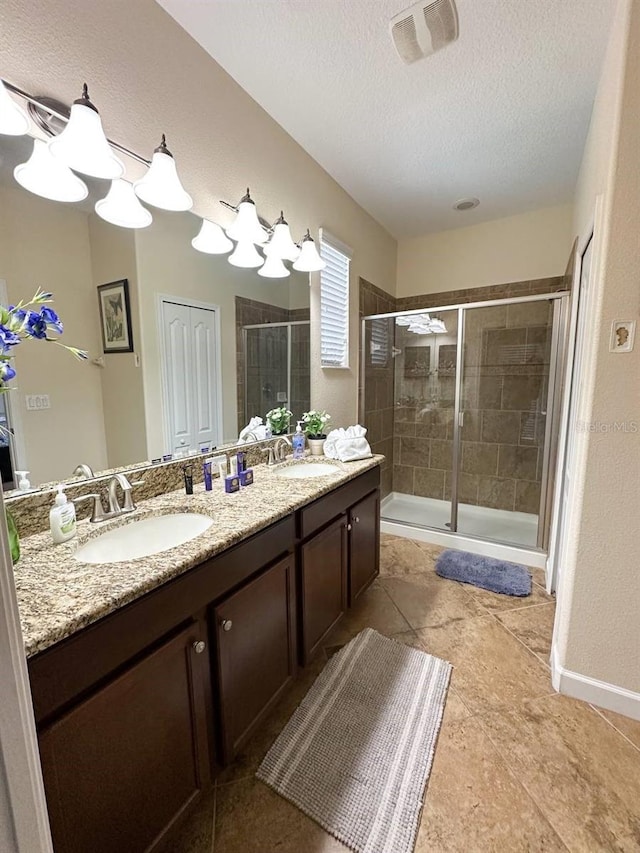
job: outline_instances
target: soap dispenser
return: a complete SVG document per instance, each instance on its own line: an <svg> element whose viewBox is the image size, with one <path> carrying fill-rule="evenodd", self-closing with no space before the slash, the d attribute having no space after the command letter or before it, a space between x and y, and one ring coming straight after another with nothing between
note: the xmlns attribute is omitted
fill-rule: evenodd
<svg viewBox="0 0 640 853"><path fill-rule="evenodd" d="M297 424L296 430L292 440L293 453L292 454L293 459L300 459L304 458L305 450L305 437L302 431L301 423L300 420Z"/></svg>
<svg viewBox="0 0 640 853"><path fill-rule="evenodd" d="M68 501L67 497L63 490L65 486L62 484L57 486L58 492L54 501L54 505L50 511L50 527L53 540L55 544L60 544L72 538L76 535L76 514L74 504Z"/></svg>

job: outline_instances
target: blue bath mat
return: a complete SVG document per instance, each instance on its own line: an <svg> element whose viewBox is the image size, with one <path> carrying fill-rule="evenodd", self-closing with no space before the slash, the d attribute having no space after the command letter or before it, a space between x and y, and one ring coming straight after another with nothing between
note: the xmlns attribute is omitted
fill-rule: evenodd
<svg viewBox="0 0 640 853"><path fill-rule="evenodd" d="M531 594L531 576L528 570L523 566L505 561L457 550L446 550L438 557L435 568L436 573L441 577L473 585L497 593L515 596L526 596Z"/></svg>

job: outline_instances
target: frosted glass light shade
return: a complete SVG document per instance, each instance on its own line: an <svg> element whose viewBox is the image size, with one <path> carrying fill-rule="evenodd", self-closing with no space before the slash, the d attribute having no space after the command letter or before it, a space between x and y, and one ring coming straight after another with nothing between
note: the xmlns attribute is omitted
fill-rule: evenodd
<svg viewBox="0 0 640 853"><path fill-rule="evenodd" d="M193 201L191 197L185 190L180 181L173 156L166 146L166 141L163 133L161 144L154 151L150 167L145 175L134 184L135 193L141 200L156 207L171 211L189 211L193 205Z"/></svg>
<svg viewBox="0 0 640 853"><path fill-rule="evenodd" d="M235 249L228 259L230 264L240 268L254 268L261 267L264 262L264 258L257 250L253 242L248 240L243 241L239 241Z"/></svg>
<svg viewBox="0 0 640 853"><path fill-rule="evenodd" d="M84 85L82 97L74 102L71 108L69 120L64 130L48 143L52 154L71 169L93 177L105 179L115 179L124 175L125 167L121 160L115 155L105 136L99 113L89 99L86 84Z"/></svg>
<svg viewBox="0 0 640 853"><path fill-rule="evenodd" d="M266 261L258 271L258 275L263 277L276 279L290 276L290 272L284 264L282 260L274 254L267 255Z"/></svg>
<svg viewBox="0 0 640 853"><path fill-rule="evenodd" d="M247 192L238 205L238 210L234 221L226 231L227 235L232 239L241 242L245 242L249 241L258 245L263 245L267 239L267 235L265 230L260 224L257 213L255 204L250 196L248 187Z"/></svg>
<svg viewBox="0 0 640 853"><path fill-rule="evenodd" d="M233 243L225 234L222 228L218 225L206 219L203 219L201 228L197 236L192 239L191 243L194 248L199 251L208 254L227 254L233 247Z"/></svg>
<svg viewBox="0 0 640 853"><path fill-rule="evenodd" d="M300 255L293 265L293 268L298 271L309 272L319 271L325 268L326 264L322 259L316 250L315 243L308 230L302 242Z"/></svg>
<svg viewBox="0 0 640 853"><path fill-rule="evenodd" d="M81 201L87 197L88 191L86 184L65 165L59 160L52 156L47 144L43 140L35 139L33 151L28 161L15 167L14 172L15 179L22 187L35 194L51 200L65 202L76 202Z"/></svg>
<svg viewBox="0 0 640 853"><path fill-rule="evenodd" d="M265 249L265 254L269 257L273 255L282 260L296 261L300 254L300 248L293 242L288 224L284 219L282 210L280 217L274 225L273 232L270 240Z"/></svg>
<svg viewBox="0 0 640 853"><path fill-rule="evenodd" d="M0 134L6 135L17 136L23 135L28 131L29 125L29 119L26 113L10 96L2 80L0 80Z"/></svg>
<svg viewBox="0 0 640 853"><path fill-rule="evenodd" d="M133 190L132 184L122 178L112 181L111 187L106 197L98 201L95 206L96 213L104 220L117 226L134 229L148 227L152 222L152 214L141 205Z"/></svg>

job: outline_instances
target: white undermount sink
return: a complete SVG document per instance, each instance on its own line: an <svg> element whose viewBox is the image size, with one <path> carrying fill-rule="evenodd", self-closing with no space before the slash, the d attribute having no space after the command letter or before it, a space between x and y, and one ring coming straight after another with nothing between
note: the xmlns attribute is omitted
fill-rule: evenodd
<svg viewBox="0 0 640 853"><path fill-rule="evenodd" d="M300 462L299 464L286 467L275 472L278 476L290 479L298 479L322 477L334 474L340 473L339 469L332 464L320 462Z"/></svg>
<svg viewBox="0 0 640 853"><path fill-rule="evenodd" d="M174 513L142 519L111 530L89 541L74 553L74 558L80 562L94 564L123 562L157 554L190 541L208 529L213 523L212 518L196 513Z"/></svg>

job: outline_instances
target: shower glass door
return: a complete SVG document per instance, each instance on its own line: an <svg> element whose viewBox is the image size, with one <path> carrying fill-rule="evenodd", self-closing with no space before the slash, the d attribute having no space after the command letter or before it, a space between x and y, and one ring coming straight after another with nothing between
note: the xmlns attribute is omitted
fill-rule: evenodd
<svg viewBox="0 0 640 853"><path fill-rule="evenodd" d="M552 351L552 337L555 299L540 300L462 309L464 319L458 429L457 518L453 522L460 533L531 547L538 545L538 524L544 475L545 444Z"/></svg>

